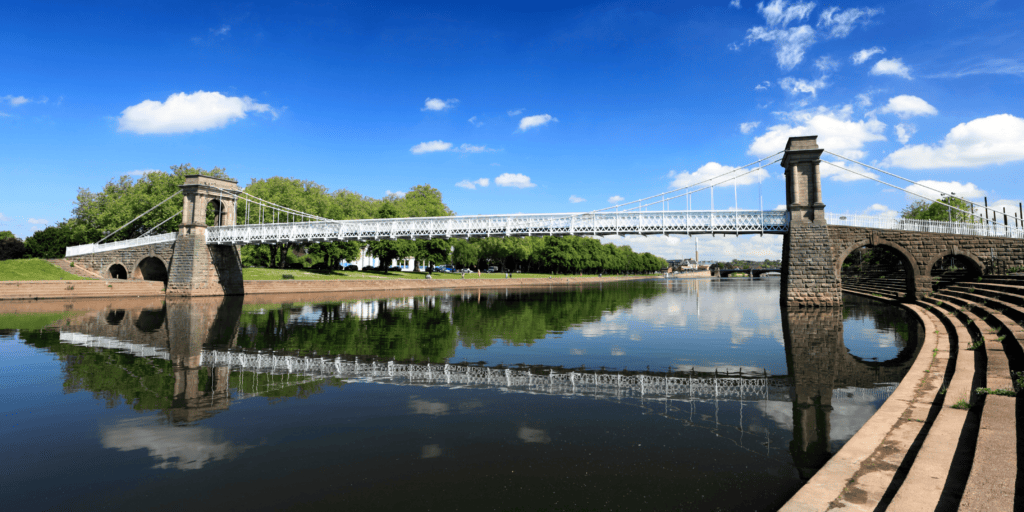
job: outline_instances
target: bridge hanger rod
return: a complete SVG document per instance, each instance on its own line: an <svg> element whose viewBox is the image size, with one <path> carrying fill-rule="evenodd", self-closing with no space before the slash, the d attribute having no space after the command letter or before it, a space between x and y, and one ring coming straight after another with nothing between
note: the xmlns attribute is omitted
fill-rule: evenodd
<svg viewBox="0 0 1024 512"><path fill-rule="evenodd" d="M182 209L165 219L142 235L140 236L146 236L150 233L155 230L168 221L176 216L180 215L183 210L184 209Z"/></svg>
<svg viewBox="0 0 1024 512"><path fill-rule="evenodd" d="M236 191L224 189L211 185L207 185L210 187L227 194L235 196L236 201L240 199L249 202L253 202L283 212L290 213L317 220L326 221L334 220L313 215L276 204L248 193L243 190Z"/></svg>
<svg viewBox="0 0 1024 512"><path fill-rule="evenodd" d="M700 189L685 192L675 196L664 198L662 200L669 200L684 196L688 196L696 193L725 183L730 180L734 180L755 172L768 166L781 161L781 159L776 159L776 160L742 174L741 175L726 179L721 182L706 186ZM630 211L638 207L634 207L623 211ZM710 179L716 179L722 176L718 176ZM710 180L704 180L702 183ZM676 190L682 190L681 188Z"/></svg>
<svg viewBox="0 0 1024 512"><path fill-rule="evenodd" d="M108 234L96 243L101 243L108 238L134 222L166 202L180 193L182 193L180 189L173 194L162 201L136 217L130 221L120 227L114 231Z"/></svg>
<svg viewBox="0 0 1024 512"><path fill-rule="evenodd" d="M785 152L781 151L774 154L731 170L721 174L693 184L683 187L657 194L644 198L617 205L591 211L587 213L595 213L614 208L627 205L660 196L687 189L690 187L698 185L721 177L759 163L763 161Z"/></svg>
<svg viewBox="0 0 1024 512"><path fill-rule="evenodd" d="M917 194L906 189L900 187L880 180L864 174L859 173L833 163L823 159L822 162L847 171L888 186L892 187L910 194L935 203L936 201L923 195ZM956 207L951 205L945 205L958 211L974 216L980 217L979 215Z"/></svg>
<svg viewBox="0 0 1024 512"><path fill-rule="evenodd" d="M843 156L827 151L823 152L865 167L888 175L914 184L940 193L946 195L953 195L953 194L922 184L895 174ZM979 203L976 203L965 198L959 198L971 204L982 208L986 210L990 210L997 213L1000 213L993 209ZM929 198L921 196L917 196L935 202L937 202ZM849 170L840 166L836 166L842 169Z"/></svg>

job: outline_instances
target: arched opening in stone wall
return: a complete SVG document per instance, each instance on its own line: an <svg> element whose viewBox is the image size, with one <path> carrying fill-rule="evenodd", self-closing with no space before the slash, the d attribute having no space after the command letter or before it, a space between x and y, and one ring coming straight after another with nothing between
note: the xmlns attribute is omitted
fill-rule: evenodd
<svg viewBox="0 0 1024 512"><path fill-rule="evenodd" d="M115 326L120 324L123 320L126 314L125 310L120 309L118 310L113 310L109 311L106 317L106 322L108 325Z"/></svg>
<svg viewBox="0 0 1024 512"><path fill-rule="evenodd" d="M109 267L108 272L109 277L115 279L127 279L127 272L124 266L120 264L114 264Z"/></svg>
<svg viewBox="0 0 1024 512"><path fill-rule="evenodd" d="M911 262L899 251L887 245L871 245L865 244L851 250L841 264L840 277L844 291L855 291L881 297L900 299L913 295L913 279Z"/></svg>
<svg viewBox="0 0 1024 512"><path fill-rule="evenodd" d="M135 325L140 331L148 333L160 330L164 325L166 317L166 307L158 310L142 310L138 315Z"/></svg>
<svg viewBox="0 0 1024 512"><path fill-rule="evenodd" d="M220 226L223 222L223 217L222 204L219 200L211 199L208 203L206 209L206 226Z"/></svg>
<svg viewBox="0 0 1024 512"><path fill-rule="evenodd" d="M951 253L940 257L932 264L930 271L930 275L933 289L937 290L956 283L966 281L972 281L982 275L983 271L982 267L970 257L961 254L955 255Z"/></svg>
<svg viewBox="0 0 1024 512"><path fill-rule="evenodd" d="M137 266L133 277L136 279L167 282L168 278L167 266L158 258L150 256L141 260Z"/></svg>

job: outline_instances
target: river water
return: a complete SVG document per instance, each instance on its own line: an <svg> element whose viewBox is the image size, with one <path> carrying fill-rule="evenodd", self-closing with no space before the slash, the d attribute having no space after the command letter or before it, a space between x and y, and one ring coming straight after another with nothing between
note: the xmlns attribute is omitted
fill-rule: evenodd
<svg viewBox="0 0 1024 512"><path fill-rule="evenodd" d="M263 296L193 300L150 299L0 303L0 433L5 461L0 467L0 502L5 509L245 509L312 508L452 510L775 510L873 415L908 369L924 336L919 323L901 309L847 294L844 308L780 309L778 278L707 280L652 280L583 285L378 294Z"/></svg>

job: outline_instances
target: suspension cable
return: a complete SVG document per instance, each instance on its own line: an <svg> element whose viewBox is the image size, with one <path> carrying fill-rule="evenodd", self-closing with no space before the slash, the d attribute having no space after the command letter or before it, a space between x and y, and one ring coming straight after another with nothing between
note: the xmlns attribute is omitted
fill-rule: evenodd
<svg viewBox="0 0 1024 512"><path fill-rule="evenodd" d="M663 200L671 200L680 197L689 196L698 192L720 185L729 181L730 180L735 180L747 175L758 171L768 166L781 161L782 159L780 158L744 173L740 175L725 179L721 182L705 186L705 187L691 191L688 191L672 197L663 198ZM623 210L625 212L632 211L638 207L634 207L629 209ZM716 179L721 177L724 175L721 175L711 179ZM711 180L704 180L703 183ZM684 189L676 189L680 191Z"/></svg>
<svg viewBox="0 0 1024 512"><path fill-rule="evenodd" d="M152 228L142 235L140 236L146 236L153 231L171 219L180 214L184 210L182 209L175 213L170 216Z"/></svg>
<svg viewBox="0 0 1024 512"><path fill-rule="evenodd" d="M935 203L940 202L935 200L900 187L860 173L825 160L820 160L823 162L838 168L877 182L897 189L907 193ZM980 215L959 208L945 203L940 203L961 212L969 214L973 217L980 217Z"/></svg>
<svg viewBox="0 0 1024 512"><path fill-rule="evenodd" d="M587 213L595 213L610 209L619 207L639 202L656 197L665 195L710 181L711 181L756 164L785 152L783 150L758 160L736 168L721 174L687 186L678 188L644 198L604 208L593 210ZM634 207L623 211L631 211ZM673 197L681 197L681 195ZM654 204L655 202L649 203ZM733 178L738 178L739 176Z"/></svg>
<svg viewBox="0 0 1024 512"><path fill-rule="evenodd" d="M101 243L109 237L123 229L137 220L150 212L163 204L181 192L180 189L173 194L162 201L136 217L112 232L108 234L96 243Z"/></svg>
<svg viewBox="0 0 1024 512"><path fill-rule="evenodd" d="M954 196L954 194L940 190L900 176L895 174L843 156L827 151L823 152L862 166L882 173L908 182L933 191L938 192L941 194ZM996 210L962 197L958 198L976 206L998 213ZM926 197L915 194L913 194L936 203L936 201ZM840 166L836 166L842 169L850 170Z"/></svg>

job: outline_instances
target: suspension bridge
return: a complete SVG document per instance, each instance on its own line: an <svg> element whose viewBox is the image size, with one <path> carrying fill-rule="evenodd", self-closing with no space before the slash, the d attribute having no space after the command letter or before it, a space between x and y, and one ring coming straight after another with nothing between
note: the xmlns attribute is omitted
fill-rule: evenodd
<svg viewBox="0 0 1024 512"><path fill-rule="evenodd" d="M603 209L574 213L490 215L349 220L332 220L302 212L250 195L231 181L202 176L189 176L179 192L184 196L180 231L126 240L67 247L66 257L102 274L166 280L168 295L193 296L245 293L236 245L404 239L495 237L646 235L723 235L766 234L783 236L782 303L797 306L832 306L841 304L841 266L847 254L860 247L881 245L893 249L911 271L906 283L908 300L931 290L931 265L948 255L963 256L981 273L1004 273L1012 268L1024 266L1024 208L1012 217L987 206L967 201L970 211L949 205L950 221L895 219L826 213L821 184L822 163L925 199L932 199L877 178L872 170L948 196L945 192L817 147L816 136L790 138L785 150L688 186ZM737 181L777 163L786 170L786 210L740 210L736 192ZM728 210L714 210L714 190L733 183L733 206ZM690 209L695 193L710 193L712 210ZM861 171L820 159L824 153L865 170ZM215 206L215 225L206 225L207 205ZM670 209L673 200L686 205L686 209ZM968 222L952 222L954 213Z"/></svg>

